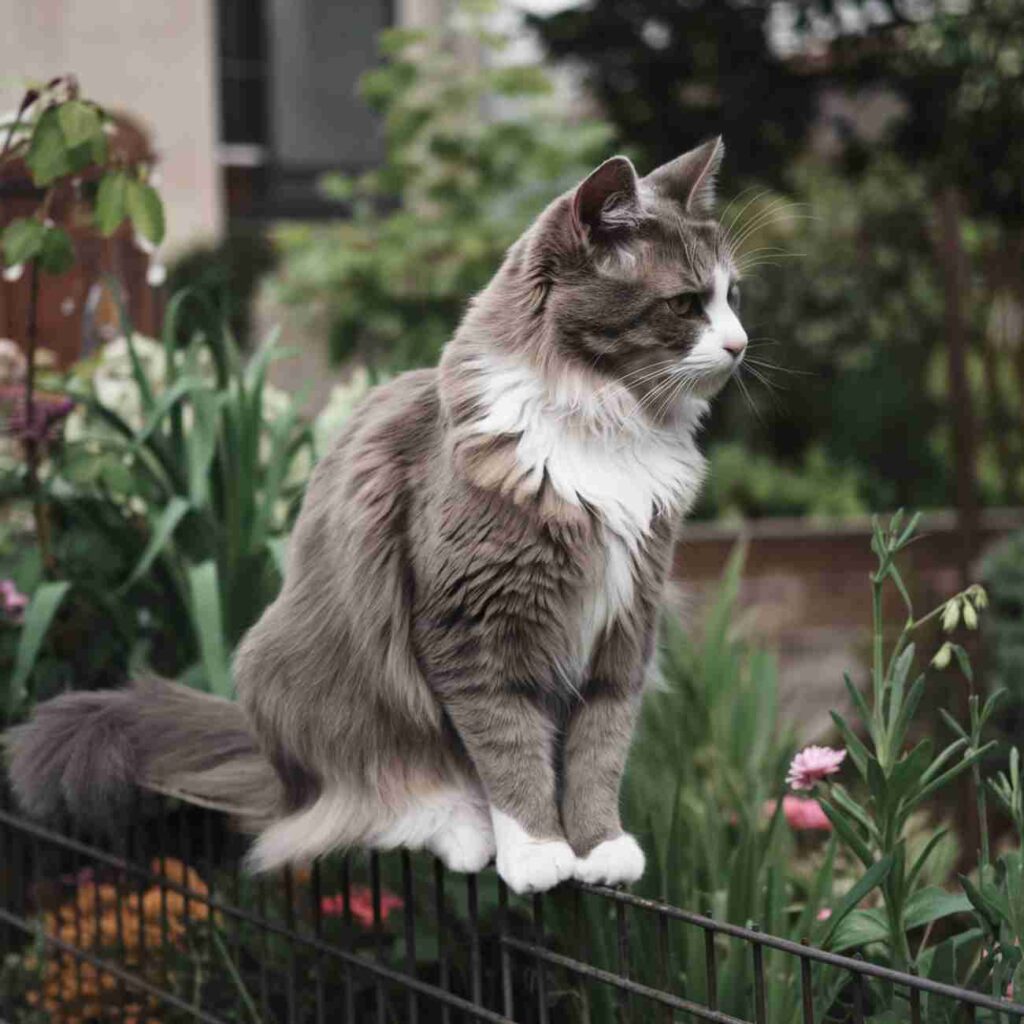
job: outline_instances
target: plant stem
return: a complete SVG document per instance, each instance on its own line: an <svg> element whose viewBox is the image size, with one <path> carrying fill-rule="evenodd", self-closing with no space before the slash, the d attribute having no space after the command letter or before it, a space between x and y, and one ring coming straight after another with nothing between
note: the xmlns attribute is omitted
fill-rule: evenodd
<svg viewBox="0 0 1024 1024"><path fill-rule="evenodd" d="M24 445L26 464L26 485L32 502L34 523L44 572L49 573L53 568L48 515L39 480L39 440L34 436L35 424L35 402L34 398L36 365L36 354L38 340L39 267L34 258L29 265L30 283L30 295L26 341L27 355L27 366L24 391L25 427Z"/></svg>

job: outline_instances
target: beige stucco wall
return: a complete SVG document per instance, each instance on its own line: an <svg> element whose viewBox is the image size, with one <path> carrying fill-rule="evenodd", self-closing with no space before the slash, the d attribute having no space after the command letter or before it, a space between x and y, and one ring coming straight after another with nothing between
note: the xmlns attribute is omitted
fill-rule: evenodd
<svg viewBox="0 0 1024 1024"><path fill-rule="evenodd" d="M217 118L213 0L0 0L0 110L15 106L21 78L45 79L68 71L77 74L84 94L113 109L124 109L147 127L159 156L160 189L166 205L168 232L164 251L171 254L192 242L219 236L223 220L219 175L216 158Z"/></svg>

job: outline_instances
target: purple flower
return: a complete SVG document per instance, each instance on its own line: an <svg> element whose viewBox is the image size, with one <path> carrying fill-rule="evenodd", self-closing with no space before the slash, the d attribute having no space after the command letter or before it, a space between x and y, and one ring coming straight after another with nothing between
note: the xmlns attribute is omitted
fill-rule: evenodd
<svg viewBox="0 0 1024 1024"><path fill-rule="evenodd" d="M793 759L785 781L793 790L808 790L813 788L814 784L822 779L839 771L840 766L846 755L846 751L819 746L810 746L799 752Z"/></svg>
<svg viewBox="0 0 1024 1024"><path fill-rule="evenodd" d="M74 407L73 400L65 396L37 392L33 397L30 414L26 414L26 406L23 389L19 387L1 387L0 392L0 401L12 403L13 407L7 418L7 431L23 442L30 442L40 444L54 439L58 425L70 414Z"/></svg>

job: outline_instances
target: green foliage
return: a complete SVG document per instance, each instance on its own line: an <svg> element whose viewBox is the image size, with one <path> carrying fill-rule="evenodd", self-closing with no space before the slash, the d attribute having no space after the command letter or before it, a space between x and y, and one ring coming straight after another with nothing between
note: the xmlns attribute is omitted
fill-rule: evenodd
<svg viewBox="0 0 1024 1024"><path fill-rule="evenodd" d="M699 518L753 518L765 516L795 516L802 515L836 517L862 515L868 510L862 499L863 484L856 470L834 465L820 447L807 450L800 468L781 466L768 455L752 452L740 443L719 442L712 445L708 453L709 471L695 514Z"/></svg>
<svg viewBox="0 0 1024 1024"><path fill-rule="evenodd" d="M962 619L969 626L986 602L984 591L974 585L917 619L896 559L913 539L919 517L906 521L898 512L884 529L875 519L872 546L878 565L871 578L873 619L871 684L864 696L848 677L846 682L860 727L859 733L838 713L832 714L865 793L860 797L839 783L830 783L818 797L842 844L861 862L866 873L877 871L883 910L856 910L845 924L858 943L883 949L889 962L903 970L915 964L931 965L938 954L921 944L912 955L907 932L943 917L971 910L969 898L924 885L927 864L940 842L938 833L916 854L908 850L908 824L913 813L965 772L972 769L980 789L977 764L995 745L980 738L996 704L991 698L981 710L973 697L969 730L946 716L958 736L938 753L930 736L911 746L907 739L924 690L925 675L912 675L916 649L911 637L928 623L941 617L944 630L953 631ZM890 584L906 607L906 623L887 652L882 613L883 592ZM946 641L934 660L947 663L951 649L970 671L965 652ZM987 844L987 822L982 798L979 809L983 840ZM987 860L987 845L983 849L983 862Z"/></svg>
<svg viewBox="0 0 1024 1024"><path fill-rule="evenodd" d="M455 328L469 297L490 279L506 250L543 204L574 184L607 154L611 132L599 122L580 122L559 111L547 75L538 65L502 65L500 55L507 41L468 20L443 35L401 31L386 33L381 42L386 64L363 78L363 94L384 118L387 155L380 169L356 179L333 175L324 180L324 191L350 205L351 218L330 226L281 226L275 235L283 257L278 283L280 295L287 303L326 310L332 355L338 359L357 354L379 371L431 363ZM465 60L466 48L478 48L479 60Z"/></svg>
<svg viewBox="0 0 1024 1024"><path fill-rule="evenodd" d="M245 348L251 345L251 309L259 283L277 265L273 244L262 233L232 228L222 241L214 245L197 246L178 256L169 268L167 284L169 292L174 293L187 288L196 293L228 323L239 344ZM181 332L184 337L190 337L201 325L194 306L182 310Z"/></svg>
<svg viewBox="0 0 1024 1024"><path fill-rule="evenodd" d="M991 551L982 564L981 572L991 598L991 611L986 617L984 634L989 661L987 676L991 685L1007 689L1018 707L1024 699L1024 532L1017 532Z"/></svg>
<svg viewBox="0 0 1024 1024"><path fill-rule="evenodd" d="M65 274L74 264L75 254L69 234L50 220L59 193L79 195L71 180L84 175L100 176L93 207L94 223L102 235L111 235L127 217L137 232L154 245L161 243L165 232L163 204L156 190L147 181L148 168L140 164L130 164L121 153L111 152L107 132L112 122L109 114L94 102L80 97L77 81L71 76L52 79L47 85L28 89L14 118L2 127L5 139L0 165L23 158L35 185L45 192L34 217L14 219L4 230L2 245L4 265L12 266L35 260L40 270L53 275Z"/></svg>
<svg viewBox="0 0 1024 1024"><path fill-rule="evenodd" d="M58 604L96 603L95 562L109 546L132 555L117 577L101 584L99 605L110 627L124 635L128 648L121 657L147 664L223 695L231 693L229 658L234 645L275 595L280 583L278 543L290 525L298 490L312 462L312 439L292 401L267 387L266 370L278 353L272 336L245 365L218 317L200 304L207 329L188 340L181 337L178 323L186 305L200 300L181 292L169 304L161 343L147 342L130 333L100 354L98 365L78 367L66 389L79 405L64 445L41 484L55 514L54 580L36 589L21 635L17 669L8 686L9 712L20 712L37 691L51 646L59 647L69 621L56 613ZM97 551L75 553L67 544L77 536Z"/></svg>

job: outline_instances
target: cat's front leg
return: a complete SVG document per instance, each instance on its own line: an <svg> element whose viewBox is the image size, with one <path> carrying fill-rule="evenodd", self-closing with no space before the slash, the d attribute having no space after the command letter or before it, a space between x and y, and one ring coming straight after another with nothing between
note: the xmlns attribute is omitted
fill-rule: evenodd
<svg viewBox="0 0 1024 1024"><path fill-rule="evenodd" d="M578 880L593 884L615 885L632 883L642 876L646 860L637 841L622 829L619 811L619 793L630 742L640 702L640 693L635 690L626 691L592 682L568 722L565 745L565 774L562 810L567 836L577 855L574 875Z"/></svg>
<svg viewBox="0 0 1024 1024"><path fill-rule="evenodd" d="M557 805L555 768L555 725L536 699L515 687L492 683L466 685L448 693L443 703L480 777L489 800L494 830L497 872L514 892L522 894L547 890L573 875L576 859L563 831Z"/></svg>

